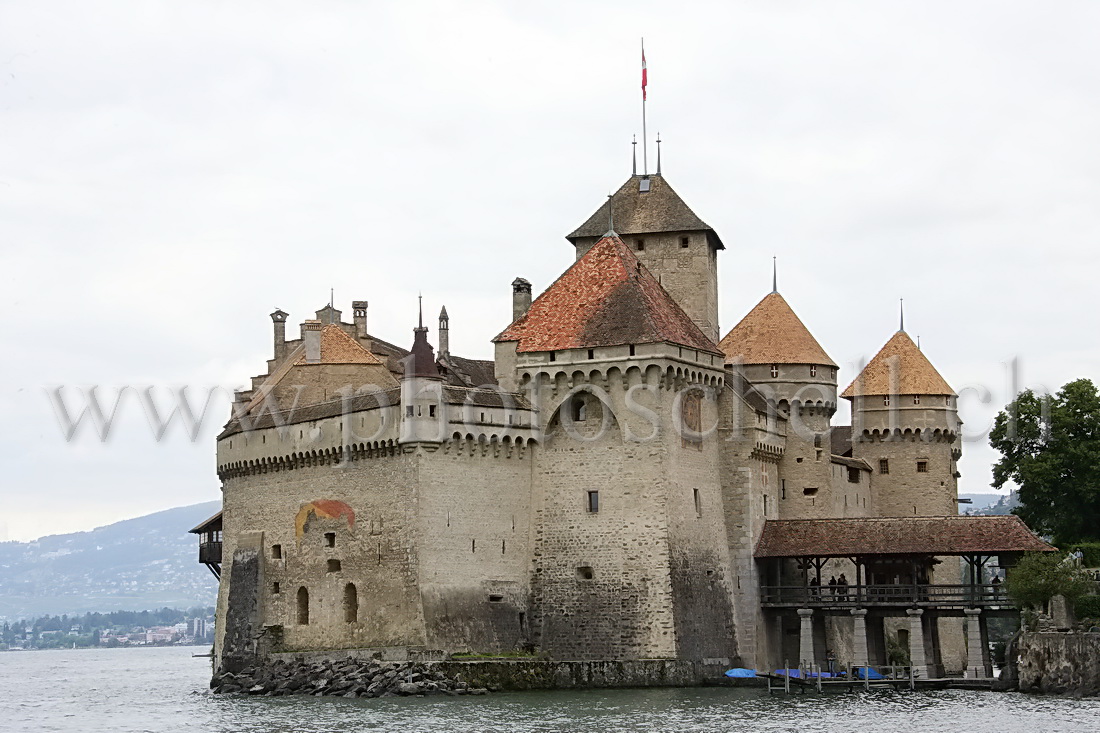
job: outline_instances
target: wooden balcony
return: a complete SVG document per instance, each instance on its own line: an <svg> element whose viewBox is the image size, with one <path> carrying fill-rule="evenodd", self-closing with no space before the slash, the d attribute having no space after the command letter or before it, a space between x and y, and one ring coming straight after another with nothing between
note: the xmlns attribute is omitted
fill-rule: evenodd
<svg viewBox="0 0 1100 733"><path fill-rule="evenodd" d="M206 541L199 544L199 562L203 564L211 565L213 564L220 565L222 561L222 541Z"/></svg>
<svg viewBox="0 0 1100 733"><path fill-rule="evenodd" d="M985 584L968 585L849 585L843 591L829 586L819 588L811 586L765 586L761 588L761 604L765 607L844 609L874 607L957 609L974 608L1015 608L1001 585Z"/></svg>

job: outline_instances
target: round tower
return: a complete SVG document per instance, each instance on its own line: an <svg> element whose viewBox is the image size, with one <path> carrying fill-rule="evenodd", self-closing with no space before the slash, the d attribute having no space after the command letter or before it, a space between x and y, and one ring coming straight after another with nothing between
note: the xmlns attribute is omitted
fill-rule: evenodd
<svg viewBox="0 0 1100 733"><path fill-rule="evenodd" d="M787 421L786 447L779 468L779 514L781 518L835 516L830 487L832 473L830 423L837 405L837 367L780 294L774 289L723 338L720 345L726 357L726 366L741 373Z"/></svg>
<svg viewBox="0 0 1100 733"><path fill-rule="evenodd" d="M957 462L961 455L956 394L904 330L899 330L883 347L841 396L852 401L852 457L863 459L871 466L875 513L880 516L954 516L957 512Z"/></svg>

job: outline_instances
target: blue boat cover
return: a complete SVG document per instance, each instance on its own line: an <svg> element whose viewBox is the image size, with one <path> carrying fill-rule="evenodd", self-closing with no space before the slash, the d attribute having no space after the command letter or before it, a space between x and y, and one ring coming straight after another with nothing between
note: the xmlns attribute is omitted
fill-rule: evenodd
<svg viewBox="0 0 1100 733"><path fill-rule="evenodd" d="M744 668L733 668L725 672L725 676L732 678L752 678L756 676L755 670Z"/></svg>
<svg viewBox="0 0 1100 733"><path fill-rule="evenodd" d="M780 669L776 669L774 674L781 677L788 676L791 678L801 678L801 671L798 669L790 669L786 670Z"/></svg>
<svg viewBox="0 0 1100 733"><path fill-rule="evenodd" d="M883 675L872 668L868 667L855 667L855 677L858 679L878 680L885 679Z"/></svg>

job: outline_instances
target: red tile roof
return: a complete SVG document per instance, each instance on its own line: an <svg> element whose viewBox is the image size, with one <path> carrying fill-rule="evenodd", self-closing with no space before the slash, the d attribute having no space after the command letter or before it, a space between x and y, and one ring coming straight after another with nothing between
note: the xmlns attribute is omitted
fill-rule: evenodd
<svg viewBox="0 0 1100 733"><path fill-rule="evenodd" d="M841 396L847 398L862 396L899 395L955 395L952 389L905 331L898 331L882 348L850 385L844 391Z"/></svg>
<svg viewBox="0 0 1100 733"><path fill-rule="evenodd" d="M716 344L706 337L618 236L605 236L537 298L526 313L493 340L500 342L518 341L517 352L539 352L578 348L666 342L721 355Z"/></svg>
<svg viewBox="0 0 1100 733"><path fill-rule="evenodd" d="M330 324L325 326L321 329L320 342L320 361L314 363L327 364L368 364L381 365L382 363L375 355L361 346L357 341L347 334L338 325ZM304 352L297 362L299 364L307 364Z"/></svg>
<svg viewBox="0 0 1100 733"><path fill-rule="evenodd" d="M771 292L757 305L723 338L720 345L728 363L761 364L803 364L836 366L782 296L776 292Z"/></svg>
<svg viewBox="0 0 1100 733"><path fill-rule="evenodd" d="M845 557L865 555L897 555L920 554L943 555L986 554L1027 551L1050 551L1055 549L1031 532L1018 516L988 517L930 517L767 520L754 554L756 558L775 557Z"/></svg>

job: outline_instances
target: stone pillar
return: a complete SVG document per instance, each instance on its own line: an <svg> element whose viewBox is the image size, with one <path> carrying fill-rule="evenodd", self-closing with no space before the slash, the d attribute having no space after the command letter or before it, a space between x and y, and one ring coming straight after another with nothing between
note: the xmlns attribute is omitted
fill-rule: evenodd
<svg viewBox="0 0 1100 733"><path fill-rule="evenodd" d="M853 636L852 659L849 661L851 666L865 667L869 665L868 654L867 635L866 622L867 610L860 608L850 610L854 623Z"/></svg>
<svg viewBox="0 0 1100 733"><path fill-rule="evenodd" d="M969 608L964 610L967 624L967 661L966 678L987 678L983 655L980 620L981 610L976 608Z"/></svg>
<svg viewBox="0 0 1100 733"><path fill-rule="evenodd" d="M910 624L910 663L913 668L914 677L926 679L930 678L926 657L923 621L924 609L915 608L906 610Z"/></svg>
<svg viewBox="0 0 1100 733"><path fill-rule="evenodd" d="M517 278L512 282L513 292L513 322L525 314L530 307L532 300L532 287L530 282L522 278Z"/></svg>
<svg viewBox="0 0 1100 733"><path fill-rule="evenodd" d="M808 666L814 664L815 660L813 634L813 609L807 608L801 608L797 610L800 619L800 632L799 655L798 664L806 663Z"/></svg>

